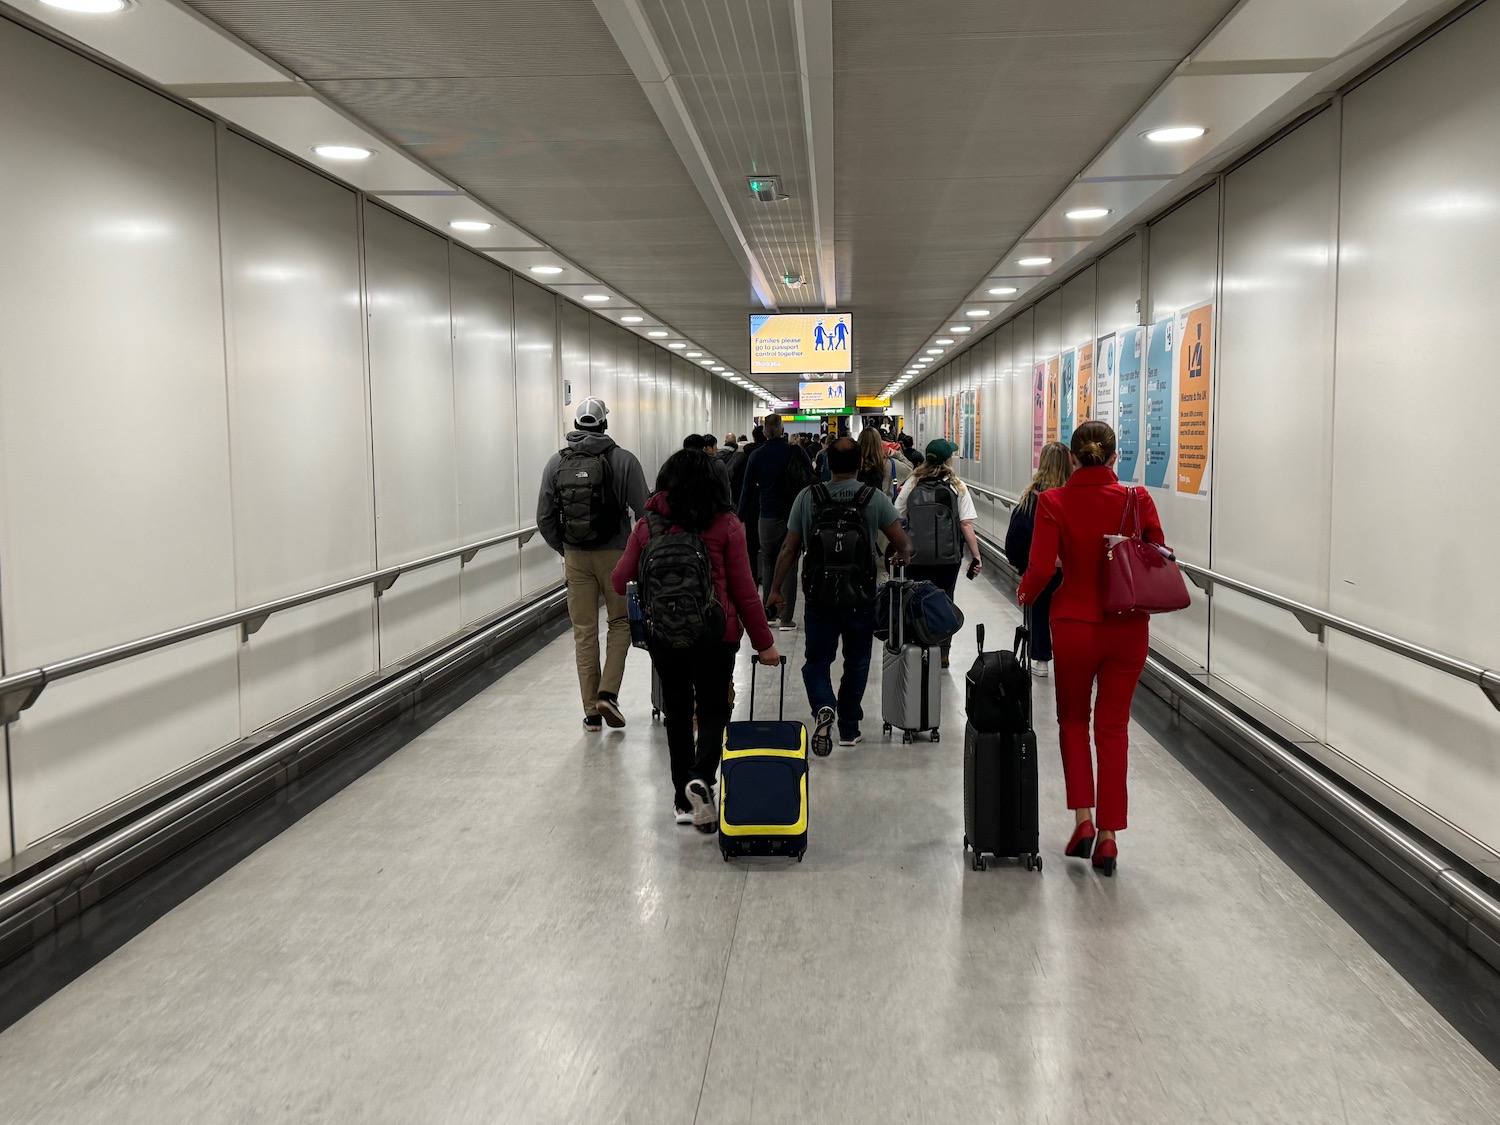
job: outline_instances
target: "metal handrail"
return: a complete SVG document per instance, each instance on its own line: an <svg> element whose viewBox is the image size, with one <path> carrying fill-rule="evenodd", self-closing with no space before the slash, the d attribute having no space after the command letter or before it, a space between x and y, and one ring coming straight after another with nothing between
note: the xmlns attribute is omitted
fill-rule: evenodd
<svg viewBox="0 0 1500 1125"><path fill-rule="evenodd" d="M1014 508L1017 503L1017 499L965 480L965 487L982 495L997 501L1007 508Z"/></svg>
<svg viewBox="0 0 1500 1125"><path fill-rule="evenodd" d="M517 540L524 546L539 530L533 525L289 596L43 666L0 677L0 724L8 724L34 704L48 683L102 667L231 627L239 627L244 641L257 632L273 614L366 586L373 586L376 597L382 596L401 575L457 558L463 568L481 551L490 547Z"/></svg>
<svg viewBox="0 0 1500 1125"><path fill-rule="evenodd" d="M1500 673L1425 646L1417 644L1199 566L1178 559L1178 566L1194 584L1211 597L1215 586L1221 586L1291 613L1306 630L1325 643L1327 631L1332 629L1463 680L1473 683L1481 689L1496 709L1500 711Z"/></svg>

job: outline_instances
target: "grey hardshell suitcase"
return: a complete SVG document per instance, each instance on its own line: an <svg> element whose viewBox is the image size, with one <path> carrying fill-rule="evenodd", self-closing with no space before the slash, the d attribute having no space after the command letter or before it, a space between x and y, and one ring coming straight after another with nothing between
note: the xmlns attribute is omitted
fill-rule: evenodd
<svg viewBox="0 0 1500 1125"><path fill-rule="evenodd" d="M941 704L941 663L930 647L904 642L905 594L912 584L904 578L904 568L896 567L891 580L897 592L887 600L890 615L888 638L882 649L882 716L884 733L889 735L894 728L903 731L902 743L911 743L915 734L929 732L933 742L940 742Z"/></svg>

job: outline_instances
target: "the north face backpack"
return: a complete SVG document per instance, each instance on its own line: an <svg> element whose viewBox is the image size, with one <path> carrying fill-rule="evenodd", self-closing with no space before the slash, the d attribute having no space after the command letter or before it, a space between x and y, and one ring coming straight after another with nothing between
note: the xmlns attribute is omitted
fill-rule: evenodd
<svg viewBox="0 0 1500 1125"><path fill-rule="evenodd" d="M835 498L826 484L818 483L811 490L812 508L807 562L804 568L804 591L809 604L824 612L857 609L871 604L876 592L876 572L873 546L864 510L877 490L866 485L850 498Z"/></svg>
<svg viewBox="0 0 1500 1125"><path fill-rule="evenodd" d="M562 536L566 546L581 549L597 549L620 532L624 515L614 487L606 450L596 453L583 452L569 447L560 451L560 461L553 479L554 494L561 521Z"/></svg>
<svg viewBox="0 0 1500 1125"><path fill-rule="evenodd" d="M912 564L937 565L959 563L962 558L962 536L958 512L958 495L948 481L928 479L914 485L907 506L907 527L913 546Z"/></svg>
<svg viewBox="0 0 1500 1125"><path fill-rule="evenodd" d="M687 649L703 641L722 640L726 617L716 595L710 556L701 535L684 529L672 534L666 533L671 523L656 512L646 514L649 534L639 559L639 588L648 642L671 649Z"/></svg>

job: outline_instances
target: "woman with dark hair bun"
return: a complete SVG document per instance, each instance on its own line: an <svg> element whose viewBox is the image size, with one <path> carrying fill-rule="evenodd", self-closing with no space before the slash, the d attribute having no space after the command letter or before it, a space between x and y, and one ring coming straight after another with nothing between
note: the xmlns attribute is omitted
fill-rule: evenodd
<svg viewBox="0 0 1500 1125"><path fill-rule="evenodd" d="M1051 600L1051 623L1059 734L1069 807L1075 811L1075 830L1065 850L1068 856L1092 859L1094 868L1112 876L1118 858L1117 832L1126 828L1128 731L1133 695L1147 655L1150 617L1143 613L1105 615L1101 608L1105 536L1119 534L1133 496L1144 538L1161 546L1165 541L1155 506L1146 490L1122 487L1115 474L1116 438L1112 428L1100 421L1087 421L1073 432L1070 449L1074 471L1065 484L1038 494L1029 562L1017 595L1022 605L1034 604L1052 580L1059 558L1063 577ZM1094 815L1094 764L1090 746L1090 705L1098 764L1097 830Z"/></svg>
<svg viewBox="0 0 1500 1125"><path fill-rule="evenodd" d="M613 586L622 596L631 582L660 582L665 590L661 620L648 628L648 647L661 683L671 766L674 820L711 833L718 821L713 789L727 720L734 663L742 635L748 631L762 664L777 665L780 660L750 568L743 527L734 513L709 456L700 449L683 449L669 457L658 474L655 493L646 501L646 516L638 522L612 575ZM642 588L642 599L649 604L654 591ZM709 574L703 577L699 568L706 557ZM675 538L664 552L661 542ZM693 724L697 716L696 749Z"/></svg>

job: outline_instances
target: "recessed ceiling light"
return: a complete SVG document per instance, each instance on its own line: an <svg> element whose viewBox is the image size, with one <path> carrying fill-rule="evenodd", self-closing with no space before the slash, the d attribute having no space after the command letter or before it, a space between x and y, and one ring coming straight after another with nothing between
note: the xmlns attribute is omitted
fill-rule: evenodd
<svg viewBox="0 0 1500 1125"><path fill-rule="evenodd" d="M565 271L562 267L551 265L536 265L529 267L530 272L540 275L555 275L560 274Z"/></svg>
<svg viewBox="0 0 1500 1125"><path fill-rule="evenodd" d="M700 360L700 364L706 367L710 367L714 366L714 361L710 359L706 359L704 360Z"/></svg>
<svg viewBox="0 0 1500 1125"><path fill-rule="evenodd" d="M1207 131L1205 127L1194 125L1175 125L1151 129L1142 134L1149 141L1162 144L1181 143L1202 137Z"/></svg>
<svg viewBox="0 0 1500 1125"><path fill-rule="evenodd" d="M652 330L648 332L648 336L652 338L665 338L670 334L663 330Z"/></svg>
<svg viewBox="0 0 1500 1125"><path fill-rule="evenodd" d="M460 231L477 232L492 229L493 223L477 220L455 220L448 223L449 227Z"/></svg>
<svg viewBox="0 0 1500 1125"><path fill-rule="evenodd" d="M1004 286L992 288L988 291L990 296L1003 296L1015 294L1018 291L1016 287Z"/></svg>
<svg viewBox="0 0 1500 1125"><path fill-rule="evenodd" d="M324 144L312 147L313 154L326 159L344 161L358 161L367 159L373 155L373 150L359 146L330 144Z"/></svg>
<svg viewBox="0 0 1500 1125"><path fill-rule="evenodd" d="M936 344L940 346L950 346L956 342L950 338L940 338L935 341Z"/></svg>
<svg viewBox="0 0 1500 1125"><path fill-rule="evenodd" d="M964 334L971 333L973 330L972 326L963 324L950 326L949 331L958 334Z"/></svg>
<svg viewBox="0 0 1500 1125"><path fill-rule="evenodd" d="M673 350L682 350L686 348L686 344L682 342L675 342L668 345L669 348Z"/></svg>
<svg viewBox="0 0 1500 1125"><path fill-rule="evenodd" d="M703 353L699 351L689 351L685 353L688 358L702 358Z"/></svg>
<svg viewBox="0 0 1500 1125"><path fill-rule="evenodd" d="M1065 212L1065 218L1072 220L1090 220L1102 218L1112 213L1112 209L1101 207L1084 207Z"/></svg>
<svg viewBox="0 0 1500 1125"><path fill-rule="evenodd" d="M1053 258L1046 256L1035 256L1019 259L1017 260L1016 264L1024 267L1038 267L1052 264Z"/></svg>
<svg viewBox="0 0 1500 1125"><path fill-rule="evenodd" d="M583 295L582 300L592 303L603 303L610 300L610 296L606 294L593 293Z"/></svg>
<svg viewBox="0 0 1500 1125"><path fill-rule="evenodd" d="M619 317L621 322L627 324L638 324L644 322L644 318L640 316L627 315Z"/></svg>
<svg viewBox="0 0 1500 1125"><path fill-rule="evenodd" d="M928 349L926 354L934 356L941 355L944 349L940 347L935 347L937 348Z"/></svg>
<svg viewBox="0 0 1500 1125"><path fill-rule="evenodd" d="M77 13L90 14L109 14L119 12L128 6L128 0L41 0L48 6Z"/></svg>
<svg viewBox="0 0 1500 1125"><path fill-rule="evenodd" d="M920 368L916 367L908 368L907 375L914 375L920 372Z"/></svg>
<svg viewBox="0 0 1500 1125"><path fill-rule="evenodd" d="M983 308L972 308L965 311L965 317L976 318L984 318L991 315L991 310Z"/></svg>

